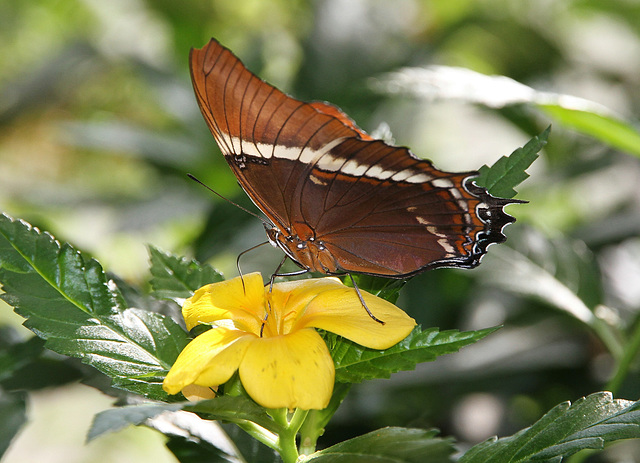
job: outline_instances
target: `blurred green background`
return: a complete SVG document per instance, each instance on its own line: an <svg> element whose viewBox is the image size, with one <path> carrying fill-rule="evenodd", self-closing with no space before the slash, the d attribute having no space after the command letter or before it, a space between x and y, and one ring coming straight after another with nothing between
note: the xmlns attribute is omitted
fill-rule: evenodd
<svg viewBox="0 0 640 463"><path fill-rule="evenodd" d="M640 109L640 3L632 0L458 0L451 2L432 0L210 1L129 0L0 0L0 209L24 219L96 257L110 273L144 287L147 277L147 244L213 263L231 278L238 253L266 239L261 222L223 202L185 176L188 171L228 198L251 208L219 152L197 108L189 80L187 59L190 47L202 47L212 35L236 53L251 70L288 93L305 100L327 100L343 108L365 131L375 131L387 123L396 141L445 170L474 170L509 153L553 123L550 141L518 194L531 203L508 207L519 222L508 228L509 246L492 247L483 266L473 271L436 270L417 276L404 288L398 304L425 326L464 330L504 324L505 328L482 343L414 371L355 387L320 443L327 445L385 425L437 427L466 446L494 434L507 435L529 424L556 403L604 389L613 367L612 350L624 345L637 324L640 301L640 167L633 133ZM86 387L71 383L63 387L33 391L29 403L30 425L17 437L3 462L175 461L156 434L146 429L131 429L83 447L82 440L92 413L108 407L109 399ZM632 132L626 145L605 142L618 128L571 130L558 115L526 102L491 107L472 98L421 98L382 92L389 71L432 65L459 66L490 75L504 75L541 91L574 95L604 106ZM243 257L242 270L271 273L283 254L265 246ZM628 441L588 461L640 461L638 444ZM616 396L636 400L640 394L638 372L634 367ZM579 317L586 310L611 325L612 342ZM22 320L3 307L0 324L18 327ZM11 336L29 337L29 332L21 328Z"/></svg>

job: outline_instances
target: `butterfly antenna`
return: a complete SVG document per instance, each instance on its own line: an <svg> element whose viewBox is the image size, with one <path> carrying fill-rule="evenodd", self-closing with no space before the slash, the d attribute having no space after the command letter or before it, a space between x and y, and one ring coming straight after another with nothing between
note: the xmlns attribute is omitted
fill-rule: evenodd
<svg viewBox="0 0 640 463"><path fill-rule="evenodd" d="M253 212L240 205L229 199L217 192L190 173L187 173L187 176L207 189L214 194L230 204L236 207L254 217L255 217L265 224L270 225L266 220Z"/></svg>
<svg viewBox="0 0 640 463"><path fill-rule="evenodd" d="M385 325L385 322L375 317L366 304L361 293L359 288L356 283L351 273L346 273L348 274L350 278L354 288L362 305L366 311L369 316L375 321L381 324L381 325Z"/></svg>
<svg viewBox="0 0 640 463"><path fill-rule="evenodd" d="M270 243L267 241L260 243L249 248L241 252L237 257L236 261L236 265L239 276L240 276L244 295L246 295L246 290L244 281L243 277L243 273L240 266L240 258L245 254L261 246Z"/></svg>

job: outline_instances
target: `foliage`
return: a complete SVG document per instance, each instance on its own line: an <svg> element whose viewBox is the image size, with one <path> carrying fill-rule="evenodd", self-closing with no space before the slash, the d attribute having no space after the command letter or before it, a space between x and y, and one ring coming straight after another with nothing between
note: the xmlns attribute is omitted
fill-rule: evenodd
<svg viewBox="0 0 640 463"><path fill-rule="evenodd" d="M195 105L186 60L189 48L202 46L213 35L240 55L250 69L298 98L335 102L363 128L380 133L448 171L472 171L484 164L477 180L499 196L516 195L529 203L507 207L518 222L506 229L507 243L491 247L478 270L466 272L443 269L419 275L408 282L358 276L355 283L404 307L421 325L402 345L377 353L325 333L336 361L338 382L329 409L308 414L299 430L321 449L306 460L352 461L364 451L398 462L428 454L433 461L450 461L455 450L466 461L557 461L585 448L568 461L610 462L612 451L631 461L640 451L637 438L626 447L607 446L616 439L638 437L637 405L598 391L634 400L639 397L638 351L640 347L640 246L638 221L639 128L640 7L633 2L584 0L544 3L492 0L485 2L298 2L272 1L92 2L65 0L57 2L8 2L0 6L0 197L3 211L53 233L61 242L25 223L1 216L0 275L5 300L15 307L37 339L0 309L0 448L9 463L27 459L11 453L21 439L44 441L21 431L30 415L29 398L33 392L47 393L79 380L117 398L122 406L98 415L91 437L142 423L168 436L167 448L181 461L229 461L235 448L246 461L279 461L279 457L240 420L251 417L268 428L285 430L287 420L259 413L238 388L226 387L220 402L199 403L200 410L181 402L137 404L141 397L167 402L159 382L190 336L181 328L178 303L201 285L235 273L235 256L265 239L259 221L186 179L187 171L243 207L255 210L229 173ZM243 270L271 273L282 255L263 248L244 255L240 263ZM469 405L493 403L480 426L486 434L469 432ZM230 421L220 425L207 421L211 416ZM503 160L517 145L524 148Z"/></svg>

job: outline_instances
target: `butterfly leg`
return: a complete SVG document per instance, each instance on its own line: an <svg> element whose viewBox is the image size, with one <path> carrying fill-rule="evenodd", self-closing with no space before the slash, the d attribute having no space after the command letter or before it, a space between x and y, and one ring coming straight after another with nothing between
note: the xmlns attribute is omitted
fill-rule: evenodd
<svg viewBox="0 0 640 463"><path fill-rule="evenodd" d="M354 288L362 305L366 311L369 316L375 321L385 326L385 322L375 317L366 304L361 293L359 288L356 283L351 273L346 273L348 274L350 278Z"/></svg>

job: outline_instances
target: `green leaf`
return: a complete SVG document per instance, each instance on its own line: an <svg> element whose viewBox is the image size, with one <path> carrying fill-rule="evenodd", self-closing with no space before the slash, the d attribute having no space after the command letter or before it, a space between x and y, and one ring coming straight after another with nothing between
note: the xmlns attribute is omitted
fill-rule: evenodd
<svg viewBox="0 0 640 463"><path fill-rule="evenodd" d="M26 394L23 392L8 393L0 389L0 415L3 419L0 419L0 460L13 439L21 429L27 420L26 413Z"/></svg>
<svg viewBox="0 0 640 463"><path fill-rule="evenodd" d="M438 430L428 430L388 427L345 441L301 459L302 462L326 463L369 463L374 461L378 463L421 463L425 462L434 463L449 463L454 461L451 456L455 450L451 439L437 438Z"/></svg>
<svg viewBox="0 0 640 463"><path fill-rule="evenodd" d="M616 440L640 437L640 402L632 402L618 399L614 400L609 392L599 392L576 401L573 405L569 402L562 403L552 409L533 425L509 437L498 439L491 439L473 447L460 459L460 463L474 463L508 461L512 463L534 461L559 461L583 449L602 449L605 444Z"/></svg>
<svg viewBox="0 0 640 463"><path fill-rule="evenodd" d="M170 439L167 445L181 462L219 461L221 462L236 461L240 458L253 462L271 462L280 461L275 452L249 436L235 425L222 427L212 419L221 419L262 421L269 425L274 424L263 409L251 401L243 398L222 397L197 403L186 402L171 404L143 404L106 410L95 416L87 437L88 442L109 432L116 432L132 425L136 426L143 425L153 428L167 435ZM183 413L188 410L206 414L208 419L204 419L192 413Z"/></svg>
<svg viewBox="0 0 640 463"><path fill-rule="evenodd" d="M195 260L190 260L172 255L164 252L150 245L149 249L151 262L151 275L152 273L151 285L154 291L154 296L161 298L187 298L191 296L195 290L209 283L218 282L223 280L222 275L210 266L201 264Z"/></svg>
<svg viewBox="0 0 640 463"><path fill-rule="evenodd" d="M640 157L640 133L637 129L627 122L606 112L602 113L587 111L578 109L568 108L558 105L543 104L538 106L550 116L554 118L561 123L580 132L591 136L609 145Z"/></svg>
<svg viewBox="0 0 640 463"><path fill-rule="evenodd" d="M252 400L248 398L240 396L227 396L229 395L201 401L191 404L186 404L184 408L185 410L207 415L209 419L234 421L243 420L251 421L267 429L272 429L274 425L272 419L266 412L264 408L258 405Z"/></svg>
<svg viewBox="0 0 640 463"><path fill-rule="evenodd" d="M386 278L369 275L351 275L359 288L388 301L394 304L397 300L401 289L402 289L408 280ZM343 278L343 283L348 286L352 287L353 285L351 279L348 275Z"/></svg>
<svg viewBox="0 0 640 463"><path fill-rule="evenodd" d="M16 312L27 319L25 325L46 341L46 347L58 353L79 358L114 379L114 383L126 388L131 380L137 386L128 390L138 392L145 389L144 395L158 399L167 399L166 394L155 379L164 375L188 340L187 334L172 320L161 315L134 308L127 309L114 283L108 280L97 261L85 258L69 244L60 244L51 235L44 233L22 221L14 220L3 214L0 218L0 277L5 293L0 297L15 308ZM146 389L138 386L145 382Z"/></svg>
<svg viewBox="0 0 640 463"><path fill-rule="evenodd" d="M518 249L512 249L509 245L497 246L486 257L477 273L484 283L499 287L517 294L537 298L561 310L590 325L595 316L591 310L601 303L602 291L597 264L593 256L583 242L566 238L549 239L531 228L513 228L512 241L518 243Z"/></svg>
<svg viewBox="0 0 640 463"><path fill-rule="evenodd" d="M336 381L350 383L360 382L367 379L382 378L388 378L392 373L404 370L412 370L419 363L435 360L438 356L454 352L481 339L499 328L491 328L475 331L460 332L456 330L452 330L440 332L436 327L423 331L417 326L403 341L388 349L380 351L366 348L343 338L338 337L329 333L325 335L336 366Z"/></svg>
<svg viewBox="0 0 640 463"><path fill-rule="evenodd" d="M479 170L479 176L474 179L477 185L485 187L494 196L505 198L513 198L517 193L513 188L529 177L525 170L537 159L539 151L545 146L551 127L549 127L539 135L533 138L523 147L517 149L508 157L503 156L490 167L486 166L482 166Z"/></svg>
<svg viewBox="0 0 640 463"><path fill-rule="evenodd" d="M0 328L0 387L8 391L25 390L29 391L58 386L85 379L79 369L80 365L71 359L57 356L44 348L45 341L35 336L23 341L14 339L18 336L8 327Z"/></svg>
<svg viewBox="0 0 640 463"><path fill-rule="evenodd" d="M145 404L115 408L106 410L99 413L94 416L91 426L87 435L87 443L106 433L119 431L131 425L140 425L149 419L157 416L164 412L177 411L182 410L184 404L180 403L176 404Z"/></svg>
<svg viewBox="0 0 640 463"><path fill-rule="evenodd" d="M390 73L376 81L375 85L380 92L396 94L408 94L429 100L444 99L457 100L484 105L491 108L502 108L514 105L527 104L533 105L566 126L587 135L595 138L611 146L640 157L640 133L636 127L623 119L612 110L596 102L570 95L540 91L503 76L490 76L467 69L443 66L430 66L425 68L406 68L394 73Z"/></svg>

